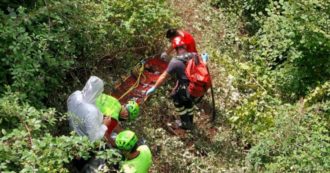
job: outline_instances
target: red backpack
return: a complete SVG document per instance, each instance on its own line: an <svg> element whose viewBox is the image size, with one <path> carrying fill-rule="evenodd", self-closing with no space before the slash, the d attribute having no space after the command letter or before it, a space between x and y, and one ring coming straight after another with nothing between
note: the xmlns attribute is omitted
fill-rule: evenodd
<svg viewBox="0 0 330 173"><path fill-rule="evenodd" d="M193 57L187 61L185 71L186 75L190 82L189 83L188 88L187 88L190 95L194 97L200 97L204 95L211 86L211 77L207 67L199 55Z"/></svg>

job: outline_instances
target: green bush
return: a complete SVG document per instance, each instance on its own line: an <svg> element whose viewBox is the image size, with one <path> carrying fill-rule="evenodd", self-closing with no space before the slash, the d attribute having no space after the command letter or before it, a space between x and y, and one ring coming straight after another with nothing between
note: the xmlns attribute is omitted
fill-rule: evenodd
<svg viewBox="0 0 330 173"><path fill-rule="evenodd" d="M51 105L61 108L65 107L65 101L76 85L83 85L79 82L86 79L99 68L99 63L105 58L117 58L122 65L114 70L127 69L140 59L136 54L143 55L155 51L163 42L162 40L165 28L172 22L170 11L165 8L164 1L146 1L140 0L132 1L110 0L99 1L95 0L68 0L46 1L32 0L34 1L6 1L0 5L0 95L4 96L0 100L0 172L71 172L71 160L75 158L88 158L95 154L99 157L105 159L109 165L119 161L121 156L114 150L103 150L104 143L99 141L92 144L86 137L78 137L73 135L61 136L67 129L68 124L64 115L53 109L37 109ZM7 85L18 94L5 93Z"/></svg>
<svg viewBox="0 0 330 173"><path fill-rule="evenodd" d="M330 65L329 54L330 47L329 30L328 26L329 20L328 16L330 7L329 1L321 1L307 0L302 2L298 1L274 1L266 8L267 16L260 15L256 18L261 24L261 29L250 41L251 52L250 57L255 61L262 62L264 68L268 68L268 75L274 82L281 93L282 97L290 101L295 100L301 96L306 95L309 91L320 83L329 80L330 72L328 66Z"/></svg>
<svg viewBox="0 0 330 173"><path fill-rule="evenodd" d="M217 60L217 67L223 67L222 74L228 75L231 80L225 80L219 85L224 92L222 96L226 98L224 116L230 122L234 134L239 137L238 143L242 145L247 153L246 159L250 168L249 172L329 172L330 166L329 158L330 144L329 131L330 127L329 96L329 27L329 1L309 1L272 1L256 4L251 1L246 4L234 1L215 1L224 14L220 23L213 23L214 33L218 33L224 38L212 40L214 51L213 58ZM255 11L248 14L245 5L252 7ZM232 92L237 95L236 100L230 100ZM245 31L251 26L258 32ZM304 100L305 104L299 104L299 99ZM227 87L226 81L232 81ZM224 31L219 31L220 27Z"/></svg>
<svg viewBox="0 0 330 173"><path fill-rule="evenodd" d="M0 171L3 172L11 171L16 172L68 172L67 165L75 158L89 158L91 153L96 153L100 157L106 158L111 163L118 162L118 153L112 150L111 152L106 150L97 152L97 147L104 144L98 142L92 143L89 141L87 137L69 136L52 136L56 123L60 123L60 119L55 118L56 113L54 109L38 110L26 103L20 103L20 102L16 94L7 93L4 97L0 98L0 151L1 155L0 160Z"/></svg>
<svg viewBox="0 0 330 173"><path fill-rule="evenodd" d="M330 144L329 129L324 118L329 116L329 112L323 112L319 106L311 107L305 109L302 105L298 104L298 106L282 106L278 111L280 112L275 121L275 126L260 134L259 142L249 151L247 158L251 165L252 170L256 171L275 172L328 172L330 169L330 157L328 153L330 152ZM325 104L329 106L330 101Z"/></svg>
<svg viewBox="0 0 330 173"><path fill-rule="evenodd" d="M212 49L212 58L217 61L215 67L224 69L219 73L228 75L228 79L218 78L215 82L224 94L219 97L225 107L224 116L232 125L232 130L239 136L238 143L242 145L249 155L245 158L250 164L250 172L329 172L329 128L329 57L329 1L314 0L300 1L296 0L290 1L275 0L265 1L221 1L213 0L211 5L215 5L225 13L212 16L212 27L207 28L218 34L210 38L211 34L207 34L209 48ZM230 100L233 93L237 96L234 100ZM304 100L305 104L299 104L299 99ZM252 32L246 27L252 27Z"/></svg>
<svg viewBox="0 0 330 173"><path fill-rule="evenodd" d="M139 59L132 56L132 52L138 52L142 54L155 49L161 42L158 36L163 35L165 26L171 22L169 10L164 9L164 1L133 1L107 0L103 1L87 0L82 1L78 0L59 0L46 3L38 3L38 6L28 5L15 8L8 8L8 11L0 11L0 39L1 43L0 50L0 59L1 63L0 68L0 91L4 91L4 85L11 85L12 89L26 95L31 103L39 106L52 101L57 98L63 97L63 92L68 92L68 86L72 86L73 82L72 77L78 82L75 76L81 79L86 79L91 74L93 69L98 69L94 66L105 56L112 57L122 57L126 65L121 68L127 68Z"/></svg>
<svg viewBox="0 0 330 173"><path fill-rule="evenodd" d="M226 12L227 15L233 15L233 14L237 15L244 24L243 28L245 33L246 32L250 34L250 35L254 35L258 30L260 27L260 22L256 20L254 16L257 14L266 14L265 11L266 8L271 1L272 0L211 0L211 5L219 8Z"/></svg>

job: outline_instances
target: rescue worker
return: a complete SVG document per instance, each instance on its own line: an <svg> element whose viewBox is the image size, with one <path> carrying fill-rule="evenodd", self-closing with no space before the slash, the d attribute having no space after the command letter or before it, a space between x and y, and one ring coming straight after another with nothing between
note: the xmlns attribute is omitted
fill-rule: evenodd
<svg viewBox="0 0 330 173"><path fill-rule="evenodd" d="M67 101L69 120L70 125L71 129L75 131L78 135L82 136L86 136L92 141L98 140L103 138L107 128L103 123L103 116L96 106L95 101L98 96L102 94L103 90L104 82L99 78L95 76L91 76L86 83L84 87L81 91L79 89L70 95Z"/></svg>
<svg viewBox="0 0 330 173"><path fill-rule="evenodd" d="M173 39L173 48L177 51L177 56L171 59L167 68L161 75L153 86L148 90L147 89L146 95L150 95L152 93L165 82L167 78L171 76L175 76L177 80L176 85L172 92L171 96L174 102L175 110L180 117L181 121L179 124L183 129L190 130L194 129L193 118L193 101L200 98L194 98L189 95L186 89L189 83L189 81L185 73L185 69L186 65L185 64L189 59L195 57L193 56L198 56L197 53L192 53L187 51L187 47L184 42L182 37L178 36Z"/></svg>
<svg viewBox="0 0 330 173"><path fill-rule="evenodd" d="M148 173L148 171L152 164L152 155L150 150L148 146L146 145L138 145L138 139L136 135L133 131L129 130L124 130L118 134L115 140L116 147L121 151L124 157L124 161L120 165L120 172L127 173Z"/></svg>
<svg viewBox="0 0 330 173"><path fill-rule="evenodd" d="M124 129L120 126L119 121L124 121L128 120L130 121L135 120L138 116L140 109L138 104L134 101L128 101L128 103L124 106L115 98L109 95L104 94L102 93L96 100L95 102L96 106L104 116L103 124L107 126L107 128L108 128L104 136L107 141L113 146L114 146L114 140L111 136L111 135L115 135L119 133L121 131Z"/></svg>
<svg viewBox="0 0 330 173"><path fill-rule="evenodd" d="M182 38L182 40L185 44L186 46L186 50L189 52L193 52L198 53L196 47L195 41L192 35L189 33L185 31L176 29L168 29L166 33L166 38L171 42L171 46L165 51L161 54L161 58L164 59L166 59L169 54L175 49L174 46L174 38L178 37L178 36Z"/></svg>

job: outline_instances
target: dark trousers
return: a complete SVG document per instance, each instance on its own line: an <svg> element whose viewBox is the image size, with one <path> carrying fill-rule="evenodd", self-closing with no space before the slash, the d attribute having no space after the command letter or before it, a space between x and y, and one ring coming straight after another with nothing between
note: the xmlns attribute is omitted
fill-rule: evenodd
<svg viewBox="0 0 330 173"><path fill-rule="evenodd" d="M187 129L192 129L194 125L193 126L193 122L194 106L193 108L194 103L193 101L194 99L190 97L186 89L185 85L177 86L172 93L171 97L172 97L174 104L176 113L179 115L182 123L182 128Z"/></svg>

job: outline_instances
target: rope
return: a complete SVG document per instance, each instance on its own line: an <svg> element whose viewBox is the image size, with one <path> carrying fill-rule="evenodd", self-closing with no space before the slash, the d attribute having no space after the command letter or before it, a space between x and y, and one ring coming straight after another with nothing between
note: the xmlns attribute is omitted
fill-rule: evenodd
<svg viewBox="0 0 330 173"><path fill-rule="evenodd" d="M117 100L121 100L123 98L134 89L138 87L139 85L141 76L142 76L146 77L143 75L144 67L144 62L141 63L141 68L140 66L138 77L135 83Z"/></svg>

